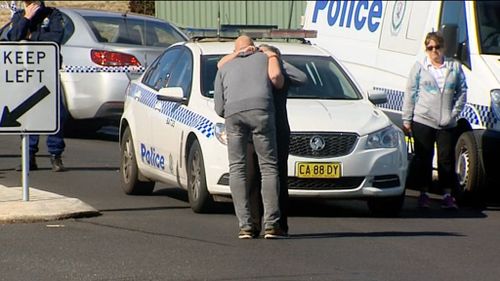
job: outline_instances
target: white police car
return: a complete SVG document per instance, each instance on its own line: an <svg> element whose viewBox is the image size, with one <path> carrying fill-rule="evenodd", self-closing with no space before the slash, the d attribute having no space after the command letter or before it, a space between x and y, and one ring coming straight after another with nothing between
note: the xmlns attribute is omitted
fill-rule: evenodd
<svg viewBox="0 0 500 281"><path fill-rule="evenodd" d="M375 92L365 95L343 67L327 51L306 42L293 43L261 41L257 39L256 44L266 43L278 47L284 59L307 74L309 80L305 85L290 88L287 108L291 130L290 151L288 170L289 194L293 197L366 199L370 210L375 214L394 215L400 211L404 198L404 187L407 165L407 154L403 134L374 103L386 102L386 94ZM228 160L223 117L218 117L214 110L213 91L218 59L234 49L234 41L210 38L193 38L188 42L175 44L166 50L145 72L139 79L132 81L126 93L125 106L120 125L121 169L124 191L128 194L148 194L153 191L155 182L171 183L187 190L190 204L194 212L208 212L215 202L230 197ZM273 37L278 36L279 32L274 30ZM288 31L287 36L297 36Z"/></svg>

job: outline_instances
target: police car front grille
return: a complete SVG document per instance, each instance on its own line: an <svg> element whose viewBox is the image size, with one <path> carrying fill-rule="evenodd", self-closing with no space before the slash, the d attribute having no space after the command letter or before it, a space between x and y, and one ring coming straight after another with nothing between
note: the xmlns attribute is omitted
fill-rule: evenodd
<svg viewBox="0 0 500 281"><path fill-rule="evenodd" d="M290 150L289 154L295 156L320 158L337 157L349 154L354 148L358 140L359 136L353 133L292 133L290 137ZM320 136L324 141L325 145L323 149L318 151L313 150L310 143L313 136Z"/></svg>
<svg viewBox="0 0 500 281"><path fill-rule="evenodd" d="M288 177L288 189L320 190L336 190L353 189L357 188L361 185L365 178L363 177L343 177L335 179L308 179L293 177Z"/></svg>

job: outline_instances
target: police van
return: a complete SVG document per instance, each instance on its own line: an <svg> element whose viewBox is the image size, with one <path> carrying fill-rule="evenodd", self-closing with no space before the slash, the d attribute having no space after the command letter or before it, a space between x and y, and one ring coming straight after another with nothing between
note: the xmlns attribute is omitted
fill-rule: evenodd
<svg viewBox="0 0 500 281"><path fill-rule="evenodd" d="M317 30L317 38L311 38L312 42L329 50L339 59L361 85L364 90L376 89L384 91L388 97L388 102L380 105L396 124L401 125L402 102L408 75L413 64L425 56L424 47L424 38L428 32L441 30L445 38L447 56L453 56L462 63L468 85L467 103L459 118L460 137L456 146L456 168L463 193L477 196L485 187L500 183L499 173L494 170L495 162L500 156L500 1L494 1L308 1L304 18L304 28Z"/></svg>

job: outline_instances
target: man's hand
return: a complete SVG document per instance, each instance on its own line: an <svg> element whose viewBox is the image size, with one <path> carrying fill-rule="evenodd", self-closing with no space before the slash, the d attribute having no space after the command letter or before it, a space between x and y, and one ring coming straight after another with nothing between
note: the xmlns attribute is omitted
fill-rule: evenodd
<svg viewBox="0 0 500 281"><path fill-rule="evenodd" d="M257 51L259 49L255 46L253 45L249 45L251 46L248 46L239 50L239 53L253 53Z"/></svg>
<svg viewBox="0 0 500 281"><path fill-rule="evenodd" d="M30 20L32 19L32 18L36 13L40 7L41 6L37 3L31 3L30 5L26 6L25 10L25 14L24 17Z"/></svg>
<svg viewBox="0 0 500 281"><path fill-rule="evenodd" d="M226 63L240 55L247 55L255 53L258 49L256 46L252 45L251 45L238 50L236 50L232 53L225 56L218 62L217 67L219 69Z"/></svg>

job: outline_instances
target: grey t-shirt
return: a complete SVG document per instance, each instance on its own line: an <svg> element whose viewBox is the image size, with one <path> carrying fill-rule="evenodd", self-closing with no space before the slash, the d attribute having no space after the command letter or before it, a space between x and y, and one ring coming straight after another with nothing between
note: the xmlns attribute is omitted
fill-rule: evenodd
<svg viewBox="0 0 500 281"><path fill-rule="evenodd" d="M215 110L218 115L222 117L227 117L239 112L254 109L262 109L270 112L274 111L272 91L272 85L268 75L268 57L263 53L258 52L244 57L239 56L223 65L218 71L214 83L214 94Z"/></svg>

